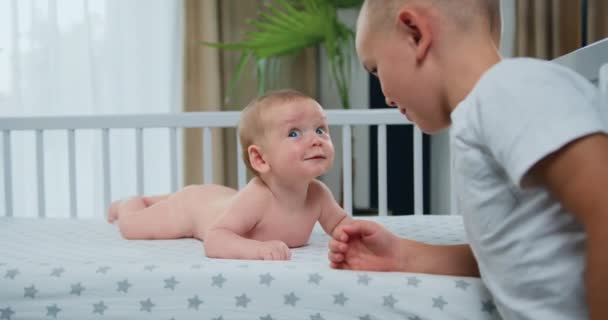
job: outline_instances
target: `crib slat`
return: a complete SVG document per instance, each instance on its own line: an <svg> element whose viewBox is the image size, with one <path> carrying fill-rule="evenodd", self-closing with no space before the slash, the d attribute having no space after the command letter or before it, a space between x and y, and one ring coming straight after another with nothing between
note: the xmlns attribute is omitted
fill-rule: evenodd
<svg viewBox="0 0 608 320"><path fill-rule="evenodd" d="M36 148L37 170L37 181L38 203L38 216L42 218L46 217L45 206L45 199L44 188L45 184L44 173L44 138L42 130L36 130Z"/></svg>
<svg viewBox="0 0 608 320"><path fill-rule="evenodd" d="M205 127L203 130L203 181L205 184L209 184L213 182L213 172L212 167L213 169L212 156L212 137L211 128Z"/></svg>
<svg viewBox="0 0 608 320"><path fill-rule="evenodd" d="M414 142L413 140L414 149L413 153L414 159L414 170L413 174L414 178L414 215L422 215L423 213L423 149L422 151L423 136L421 131L418 127L414 127Z"/></svg>
<svg viewBox="0 0 608 320"><path fill-rule="evenodd" d="M348 214L352 215L352 148L352 129L350 125L342 125L342 132L343 166L343 208Z"/></svg>
<svg viewBox="0 0 608 320"><path fill-rule="evenodd" d="M12 150L11 145L11 131L7 130L3 130L3 143L4 165L4 182L5 204L5 216L9 217L13 216L13 210L12 179L12 163L11 154Z"/></svg>
<svg viewBox="0 0 608 320"><path fill-rule="evenodd" d="M386 125L378 125L378 134L377 138L378 150L378 197L379 215L384 216L388 215L387 204L387 140Z"/></svg>
<svg viewBox="0 0 608 320"><path fill-rule="evenodd" d="M75 138L75 129L68 129L68 151L69 179L70 201L70 214L71 218L77 218L77 198L76 177L76 173Z"/></svg>
<svg viewBox="0 0 608 320"><path fill-rule="evenodd" d="M177 146L177 128L173 127L169 128L170 138L170 149L171 183L171 191L173 192L177 190L178 180L177 154L178 153Z"/></svg>
<svg viewBox="0 0 608 320"><path fill-rule="evenodd" d="M110 160L110 151L109 128L102 128L102 155L103 169L104 191L103 196L105 208L104 215L107 211L109 207L111 199L111 183Z"/></svg>
<svg viewBox="0 0 608 320"><path fill-rule="evenodd" d="M237 141L236 145L237 153L237 168L238 184L238 188L241 189L247 184L247 174L246 167L242 158L242 149L241 147L239 135L237 133Z"/></svg>
<svg viewBox="0 0 608 320"><path fill-rule="evenodd" d="M136 167L137 195L144 195L144 176L143 172L144 170L143 147L143 128L136 128Z"/></svg>

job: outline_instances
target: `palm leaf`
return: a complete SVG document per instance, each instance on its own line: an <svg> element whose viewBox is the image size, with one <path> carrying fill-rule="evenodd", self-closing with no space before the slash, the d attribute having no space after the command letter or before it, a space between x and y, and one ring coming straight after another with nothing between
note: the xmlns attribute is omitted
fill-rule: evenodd
<svg viewBox="0 0 608 320"><path fill-rule="evenodd" d="M246 33L242 41L230 44L203 42L204 45L229 50L236 50L242 52L239 64L231 82L230 93L236 84L246 62L253 56L256 63L256 71L258 83L258 90L260 94L264 92L268 81L272 82L277 81L274 65L283 56L296 54L307 48L323 44L325 48L330 67L330 74L333 79L344 107L349 109L350 105L348 98L348 83L352 53L353 31L337 20L336 6L344 6L362 2L362 0L275 0L259 14L257 18L249 22L257 30Z"/></svg>

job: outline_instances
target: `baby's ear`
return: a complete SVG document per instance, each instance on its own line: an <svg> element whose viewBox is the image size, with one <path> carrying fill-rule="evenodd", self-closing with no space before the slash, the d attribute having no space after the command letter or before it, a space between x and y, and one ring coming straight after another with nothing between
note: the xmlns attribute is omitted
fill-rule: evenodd
<svg viewBox="0 0 608 320"><path fill-rule="evenodd" d="M248 152L250 164L255 171L259 173L264 173L270 170L270 166L263 157L262 151L260 147L256 145L250 145L247 150Z"/></svg>

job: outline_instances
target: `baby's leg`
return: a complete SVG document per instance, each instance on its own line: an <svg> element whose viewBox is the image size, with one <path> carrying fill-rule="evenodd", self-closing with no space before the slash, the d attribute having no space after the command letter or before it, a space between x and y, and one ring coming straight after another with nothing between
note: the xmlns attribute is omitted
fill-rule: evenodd
<svg viewBox="0 0 608 320"><path fill-rule="evenodd" d="M137 197L122 203L119 209L119 216L118 223L120 231L124 238L129 239L172 239L188 237L192 237L192 223L188 213L171 205L169 196L161 200L159 199L153 204L147 207L145 199L141 197Z"/></svg>
<svg viewBox="0 0 608 320"><path fill-rule="evenodd" d="M168 198L171 194L166 194L164 195L151 196L139 197L134 197L126 200L122 200L114 201L110 206L107 219L111 223L120 218L120 212L133 212L150 206L160 201ZM119 210L120 206L127 202L134 202L129 204L129 206L134 208L127 210ZM143 207L141 206L143 203Z"/></svg>

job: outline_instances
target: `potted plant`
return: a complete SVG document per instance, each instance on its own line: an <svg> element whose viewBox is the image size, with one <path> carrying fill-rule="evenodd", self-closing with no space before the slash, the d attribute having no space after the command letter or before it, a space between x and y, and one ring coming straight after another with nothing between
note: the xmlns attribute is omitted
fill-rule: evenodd
<svg viewBox="0 0 608 320"><path fill-rule="evenodd" d="M268 84L274 80L279 66L281 57L296 54L309 47L320 46L324 47L329 66L329 72L337 90L342 106L346 109L350 109L350 102L348 97L351 60L353 52L354 32L338 20L337 10L341 8L347 8L360 6L364 0L273 0L255 19L248 22L257 30L246 33L244 39L237 43L216 43L204 42L205 45L223 49L240 51L240 59L228 90L229 96L237 83L245 66L251 61L255 61L258 84L258 93L263 95Z"/></svg>

